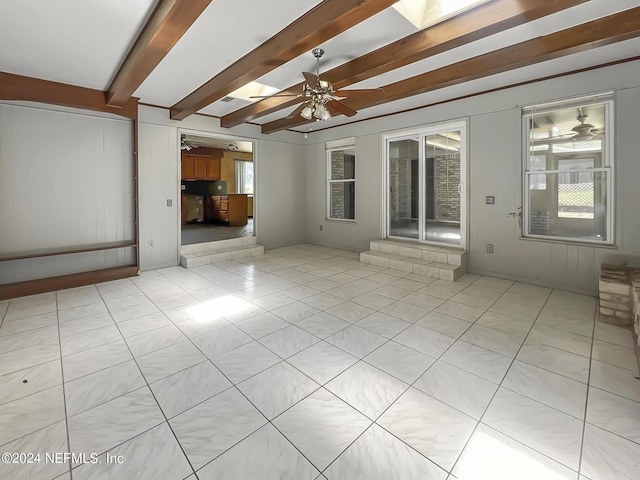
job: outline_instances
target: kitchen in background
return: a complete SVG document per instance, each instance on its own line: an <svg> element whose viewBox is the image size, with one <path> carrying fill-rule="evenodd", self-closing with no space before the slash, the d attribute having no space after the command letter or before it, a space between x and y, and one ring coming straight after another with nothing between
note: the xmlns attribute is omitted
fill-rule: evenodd
<svg viewBox="0 0 640 480"><path fill-rule="evenodd" d="M181 140L181 235L182 245L187 245L254 235L253 221L253 144L250 142L182 135Z"/></svg>

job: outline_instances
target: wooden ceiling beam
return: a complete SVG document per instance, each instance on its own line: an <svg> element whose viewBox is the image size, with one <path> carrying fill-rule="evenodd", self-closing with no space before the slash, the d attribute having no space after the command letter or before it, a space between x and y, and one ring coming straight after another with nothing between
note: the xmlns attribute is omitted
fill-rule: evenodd
<svg viewBox="0 0 640 480"><path fill-rule="evenodd" d="M132 119L137 119L138 98L130 97L125 103L118 107L107 105L104 91L86 88L3 72L0 72L0 100L29 101L110 113Z"/></svg>
<svg viewBox="0 0 640 480"><path fill-rule="evenodd" d="M237 89L260 77L313 48L394 4L397 0L324 0L318 5L286 27L278 33L208 81L203 85L171 107L171 118L181 120L220 99Z"/></svg>
<svg viewBox="0 0 640 480"><path fill-rule="evenodd" d="M141 32L138 36L107 90L106 95L106 100L109 105L120 106L127 102L131 96L213 0L160 0Z"/></svg>
<svg viewBox="0 0 640 480"><path fill-rule="evenodd" d="M640 36L640 6L551 34L497 50L384 86L385 96L381 99L343 101L350 107L357 110L371 107L505 72L623 41ZM310 122L300 117L292 119L282 119L262 125L262 133L270 133L305 124Z"/></svg>
<svg viewBox="0 0 640 480"><path fill-rule="evenodd" d="M322 78L333 83L336 89L346 87L353 84L470 43L477 40L560 11L588 1L589 0L494 0L441 23L415 33L330 70L322 74ZM275 97L256 102L221 117L221 126L229 128L242 123L248 122L296 104L300 100L280 97ZM297 94L302 91L304 81L284 90L283 92Z"/></svg>

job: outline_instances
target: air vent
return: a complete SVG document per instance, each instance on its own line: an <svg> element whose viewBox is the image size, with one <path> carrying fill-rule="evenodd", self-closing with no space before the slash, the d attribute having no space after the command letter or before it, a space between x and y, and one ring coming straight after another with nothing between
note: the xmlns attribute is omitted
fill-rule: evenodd
<svg viewBox="0 0 640 480"><path fill-rule="evenodd" d="M233 100L235 98L228 96L227 96L223 98L222 97L221 101L227 103Z"/></svg>

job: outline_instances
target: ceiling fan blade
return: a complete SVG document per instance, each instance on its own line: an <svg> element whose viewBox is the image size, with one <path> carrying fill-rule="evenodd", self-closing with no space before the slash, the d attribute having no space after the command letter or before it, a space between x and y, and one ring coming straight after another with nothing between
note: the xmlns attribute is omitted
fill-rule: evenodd
<svg viewBox="0 0 640 480"><path fill-rule="evenodd" d="M320 81L318 76L315 74L308 72L301 72L310 88L314 88L318 86Z"/></svg>
<svg viewBox="0 0 640 480"><path fill-rule="evenodd" d="M275 95L255 96L250 96L249 98L264 98L283 97L300 97L303 95L299 94L273 94Z"/></svg>
<svg viewBox="0 0 640 480"><path fill-rule="evenodd" d="M307 104L303 103L302 103L295 109L285 118L290 119L292 119L298 117Z"/></svg>
<svg viewBox="0 0 640 480"><path fill-rule="evenodd" d="M365 96L373 98L380 98L384 97L385 93L384 88L375 88L373 89L363 89L343 90L339 90L333 93L334 96L343 97L347 97L351 99Z"/></svg>
<svg viewBox="0 0 640 480"><path fill-rule="evenodd" d="M556 136L550 137L544 139L540 139L540 141L561 140L566 139L564 140L569 140L579 134L576 132L570 132L572 133L561 134Z"/></svg>
<svg viewBox="0 0 640 480"><path fill-rule="evenodd" d="M331 100L327 105L337 111L349 117L351 117L357 114L357 111L353 109L345 104L337 100Z"/></svg>

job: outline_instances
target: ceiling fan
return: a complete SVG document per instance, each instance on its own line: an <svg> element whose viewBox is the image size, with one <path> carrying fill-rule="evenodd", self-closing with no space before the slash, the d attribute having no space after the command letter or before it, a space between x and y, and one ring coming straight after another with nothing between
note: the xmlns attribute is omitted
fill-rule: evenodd
<svg viewBox="0 0 640 480"><path fill-rule="evenodd" d="M184 135L183 136L182 134L181 139L180 149L184 151L189 151L194 148L198 148L200 146L187 141Z"/></svg>
<svg viewBox="0 0 640 480"><path fill-rule="evenodd" d="M324 52L320 47L311 51L316 59L316 73L301 72L306 81L301 94L278 94L263 96L254 96L249 98L293 97L300 98L301 104L285 118L294 118L299 115L307 120L324 121L331 119L332 113L340 113L350 117L356 115L357 111L342 102L346 98L357 98L369 97L373 99L383 97L385 92L383 88L344 90L334 90L331 83L320 79L319 68L319 62Z"/></svg>
<svg viewBox="0 0 640 480"><path fill-rule="evenodd" d="M570 132L547 138L536 141L536 143L556 142L554 143L570 141L572 142L579 141L587 141L604 138L605 128L597 128L593 125L589 123L585 123L588 119L588 115L581 113L578 115L577 119L580 123L572 128Z"/></svg>

